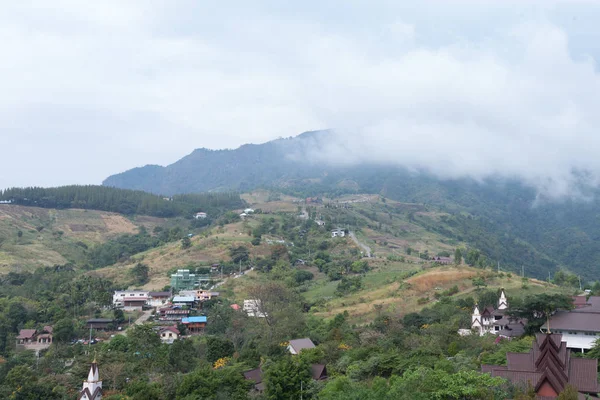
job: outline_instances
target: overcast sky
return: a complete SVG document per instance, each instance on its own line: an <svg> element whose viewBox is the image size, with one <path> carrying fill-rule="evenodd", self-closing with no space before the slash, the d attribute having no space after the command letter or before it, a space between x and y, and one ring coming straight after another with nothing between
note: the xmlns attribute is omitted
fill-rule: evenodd
<svg viewBox="0 0 600 400"><path fill-rule="evenodd" d="M572 190L572 170L586 170L594 184L600 174L600 136L596 131L600 121L600 80L597 62L600 52L600 3L589 1L433 1L409 2L387 1L207 1L42 0L5 2L0 15L0 120L2 167L0 187L102 182L108 175L146 164L168 165L197 148L234 148L245 143L258 143L315 129L336 128L339 139L312 156L337 162L381 161L428 169L444 177L501 175L522 178L542 189L564 194Z"/></svg>

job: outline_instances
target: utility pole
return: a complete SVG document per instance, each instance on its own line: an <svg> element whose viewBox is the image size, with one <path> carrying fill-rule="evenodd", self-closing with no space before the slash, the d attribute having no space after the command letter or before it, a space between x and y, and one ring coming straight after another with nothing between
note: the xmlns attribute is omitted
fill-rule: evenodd
<svg viewBox="0 0 600 400"><path fill-rule="evenodd" d="M300 400L303 400L303 383L301 380L301 387Z"/></svg>
<svg viewBox="0 0 600 400"><path fill-rule="evenodd" d="M580 274L578 277L579 281L579 287L580 291L582 291L581 278Z"/></svg>
<svg viewBox="0 0 600 400"><path fill-rule="evenodd" d="M524 276L524 267L522 264L521 275L523 278Z"/></svg>
<svg viewBox="0 0 600 400"><path fill-rule="evenodd" d="M242 274L241 259L239 261L239 272L240 276Z"/></svg>
<svg viewBox="0 0 600 400"><path fill-rule="evenodd" d="M497 269L498 274L500 271L499 261L498 260Z"/></svg>

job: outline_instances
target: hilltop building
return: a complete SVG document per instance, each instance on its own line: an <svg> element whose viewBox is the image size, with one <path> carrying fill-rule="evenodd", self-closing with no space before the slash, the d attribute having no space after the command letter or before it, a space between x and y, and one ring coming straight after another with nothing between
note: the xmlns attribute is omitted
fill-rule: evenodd
<svg viewBox="0 0 600 400"><path fill-rule="evenodd" d="M477 331L482 336L489 333L509 338L523 335L525 326L527 322L525 319L512 317L507 314L509 306L507 298L503 288L498 301L497 307L489 306L485 308L480 312L479 307L475 305L472 316L472 320L471 329Z"/></svg>
<svg viewBox="0 0 600 400"><path fill-rule="evenodd" d="M102 379L100 381L98 367L95 358L91 365L87 380L83 382L83 386L78 396L78 400L102 400Z"/></svg>
<svg viewBox="0 0 600 400"><path fill-rule="evenodd" d="M597 394L600 390L597 380L597 372L598 360L571 357L571 353L567 348L566 342L562 341L562 334L537 334L531 350L527 353L507 353L507 365L503 366L497 365L482 365L482 372L491 374L491 376L505 378L515 385L522 386L525 390L530 385L535 391L537 399L554 399L564 390L567 385L573 385L579 393L579 398L597 398Z"/></svg>
<svg viewBox="0 0 600 400"><path fill-rule="evenodd" d="M173 292L179 292L183 290L195 290L199 288L202 284L210 281L210 278L207 276L202 276L191 273L189 269L178 269L177 272L171 275L171 287Z"/></svg>

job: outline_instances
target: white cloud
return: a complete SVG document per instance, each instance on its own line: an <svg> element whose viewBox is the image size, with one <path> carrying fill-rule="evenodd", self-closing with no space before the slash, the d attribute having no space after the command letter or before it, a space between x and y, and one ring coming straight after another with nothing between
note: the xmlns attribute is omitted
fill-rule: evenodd
<svg viewBox="0 0 600 400"><path fill-rule="evenodd" d="M148 163L169 164L197 147L234 147L247 142L260 142L317 128L335 128L341 139L322 148L314 157L343 162L378 161L425 169L444 177L470 176L479 179L494 175L521 178L550 194L559 196L573 191L573 170L589 170L596 181L600 163L595 153L600 141L596 132L600 82L591 56L600 28L596 27L598 8L586 3L534 2L514 7L501 2L486 6L471 2L453 3L428 2L416 10L391 1L367 6L362 2L303 3L303 7L270 3L223 2L216 9L192 1L84 2L64 0L49 6L46 1L12 2L0 16L0 39L3 43L0 70L0 126L3 163L22 166L0 176L0 187L15 185L53 185L71 183L97 183L110 174Z"/></svg>

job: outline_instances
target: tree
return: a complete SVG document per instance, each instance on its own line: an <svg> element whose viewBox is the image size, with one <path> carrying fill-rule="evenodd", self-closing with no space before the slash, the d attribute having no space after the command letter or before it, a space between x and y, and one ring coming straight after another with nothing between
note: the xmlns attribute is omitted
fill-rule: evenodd
<svg viewBox="0 0 600 400"><path fill-rule="evenodd" d="M456 265L460 265L462 262L462 253L460 249L461 248L456 248L454 255L454 261Z"/></svg>
<svg viewBox="0 0 600 400"><path fill-rule="evenodd" d="M249 253L248 249L244 246L239 246L237 247L232 247L229 252L229 254L231 258L233 263L246 262L249 258Z"/></svg>
<svg viewBox="0 0 600 400"><path fill-rule="evenodd" d="M577 400L579 397L579 395L576 387L571 384L567 384L563 390L559 395L556 400Z"/></svg>
<svg viewBox="0 0 600 400"><path fill-rule="evenodd" d="M132 268L131 273L134 279L136 284L144 284L148 282L149 276L149 269L147 265L140 263L138 263Z"/></svg>
<svg viewBox="0 0 600 400"><path fill-rule="evenodd" d="M17 234L18 238L22 238L23 234L24 233L20 230L18 230Z"/></svg>
<svg viewBox="0 0 600 400"><path fill-rule="evenodd" d="M477 290L481 289L481 287L487 287L487 285L483 277L475 277L477 278L473 278L472 281L473 285L477 288Z"/></svg>
<svg viewBox="0 0 600 400"><path fill-rule="evenodd" d="M574 307L572 298L570 296L561 294L550 294L544 293L537 295L530 295L526 297L521 305L514 308L512 307L508 314L528 319L528 323L526 327L527 332L531 333L538 332L540 327L546 322L548 318L558 310L569 310Z"/></svg>
<svg viewBox="0 0 600 400"><path fill-rule="evenodd" d="M113 314L114 320L118 323L122 323L125 319L124 313L122 309L121 309L118 308L113 310Z"/></svg>
<svg viewBox="0 0 600 400"><path fill-rule="evenodd" d="M184 376L176 390L177 394L177 399L195 399L218 400L222 399L243 400L249 398L247 393L253 382L244 379L241 371L232 367L225 367L218 370L214 370L209 367L202 367Z"/></svg>
<svg viewBox="0 0 600 400"><path fill-rule="evenodd" d="M54 325L53 330L53 337L55 341L62 342L68 342L75 336L74 327L72 320L68 318L66 318L57 321Z"/></svg>
<svg viewBox="0 0 600 400"><path fill-rule="evenodd" d="M182 239L181 240L181 248L183 249L187 249L191 247L191 242L190 238L186 236Z"/></svg>
<svg viewBox="0 0 600 400"><path fill-rule="evenodd" d="M307 385L311 380L310 365L300 357L295 357L288 355L281 360L271 364L266 369L265 374L266 398L270 400L289 399L299 399L301 396L301 387Z"/></svg>
<svg viewBox="0 0 600 400"><path fill-rule="evenodd" d="M226 339L222 339L218 337L214 336L208 336L206 339L207 348L206 353L207 362L213 363L217 360L224 357L231 357L234 351L234 347L232 342Z"/></svg>

